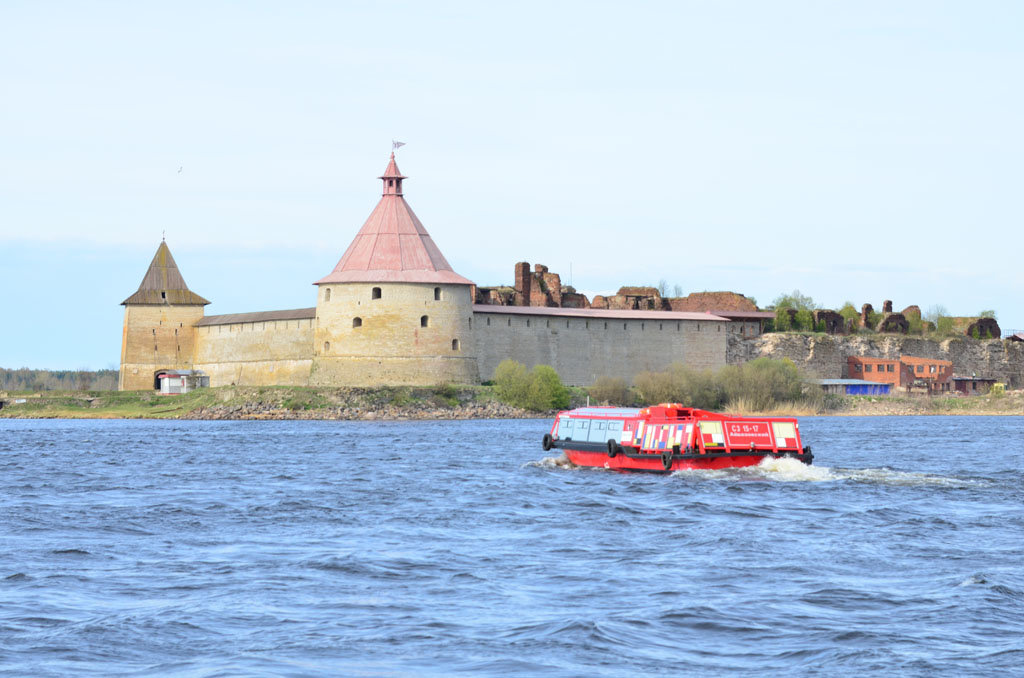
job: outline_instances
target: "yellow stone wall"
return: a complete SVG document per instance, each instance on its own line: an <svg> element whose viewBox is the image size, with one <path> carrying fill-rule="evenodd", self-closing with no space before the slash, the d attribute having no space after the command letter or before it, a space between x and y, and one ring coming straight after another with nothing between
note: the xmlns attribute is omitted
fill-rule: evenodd
<svg viewBox="0 0 1024 678"><path fill-rule="evenodd" d="M313 319L300 319L211 325L196 328L196 349L194 369L201 370L210 376L210 386L234 385L306 385L309 381L312 358L314 323Z"/></svg>
<svg viewBox="0 0 1024 678"><path fill-rule="evenodd" d="M473 312L469 285L402 283L341 283L319 285L313 349L313 364L310 383L315 385L367 386L386 385L430 385L444 382L459 383L479 383L472 327ZM424 315L427 319L425 327L420 321ZM375 289L379 290L379 297L375 298Z"/></svg>
<svg viewBox="0 0 1024 678"><path fill-rule="evenodd" d="M125 309L119 377L119 390L153 390L155 372L164 369L191 369L195 347L195 325L203 316L203 306L127 305Z"/></svg>

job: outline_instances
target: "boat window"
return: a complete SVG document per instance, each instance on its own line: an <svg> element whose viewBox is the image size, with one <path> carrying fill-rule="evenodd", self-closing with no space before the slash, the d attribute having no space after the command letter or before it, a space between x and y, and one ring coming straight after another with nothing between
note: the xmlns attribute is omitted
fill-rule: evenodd
<svg viewBox="0 0 1024 678"><path fill-rule="evenodd" d="M787 447L796 445L796 436L795 427L792 422L772 422L772 427L776 442L777 447Z"/></svg>
<svg viewBox="0 0 1024 678"><path fill-rule="evenodd" d="M699 425L704 441L705 446L714 445L724 445L724 439L722 422L718 421L700 421Z"/></svg>

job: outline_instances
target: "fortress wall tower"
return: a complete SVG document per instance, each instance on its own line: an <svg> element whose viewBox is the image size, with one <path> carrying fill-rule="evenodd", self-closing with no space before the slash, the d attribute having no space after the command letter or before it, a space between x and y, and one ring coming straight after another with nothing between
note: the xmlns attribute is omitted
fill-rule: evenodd
<svg viewBox="0 0 1024 678"><path fill-rule="evenodd" d="M479 383L473 328L472 282L454 272L403 197L402 180L393 153L383 176L383 196L332 272L315 283L318 287L311 378L312 385L366 386L393 385L428 385L440 383Z"/></svg>
<svg viewBox="0 0 1024 678"><path fill-rule="evenodd" d="M189 290L166 244L162 241L137 291L122 303L125 307L118 389L123 390L152 390L155 385L155 376L158 371L166 369L192 369L195 348L195 325L204 316L204 306L210 302Z"/></svg>

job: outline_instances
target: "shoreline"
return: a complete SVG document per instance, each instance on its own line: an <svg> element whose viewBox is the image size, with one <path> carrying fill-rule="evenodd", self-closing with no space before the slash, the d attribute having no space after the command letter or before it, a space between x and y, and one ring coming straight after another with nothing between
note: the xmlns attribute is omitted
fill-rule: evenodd
<svg viewBox="0 0 1024 678"><path fill-rule="evenodd" d="M498 401L491 386L441 386L433 387L342 388L280 387L222 387L201 389L185 395L162 396L153 392L82 392L0 393L0 419L105 419L390 421L502 419L552 419L557 411L537 412L513 407ZM821 406L796 403L768 411L754 412L725 409L725 413L740 416L1024 416L1024 391L1017 390L998 396L829 396ZM586 391L572 388L572 408L586 405Z"/></svg>

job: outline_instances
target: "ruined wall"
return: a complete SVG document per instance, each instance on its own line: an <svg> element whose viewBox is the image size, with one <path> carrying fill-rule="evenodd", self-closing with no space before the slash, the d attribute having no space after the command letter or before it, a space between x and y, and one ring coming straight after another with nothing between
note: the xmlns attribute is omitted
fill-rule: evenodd
<svg viewBox="0 0 1024 678"><path fill-rule="evenodd" d="M960 337L939 341L899 335L879 336L854 335L850 336L829 336L770 333L755 339L743 339L731 334L728 349L728 364L737 364L763 356L774 358L789 358L799 366L821 378L842 378L847 357L852 355L892 359L909 356L952 361L955 376L975 375L994 378L1012 388L1024 388L1024 343L998 340L977 340L966 337Z"/></svg>
<svg viewBox="0 0 1024 678"><path fill-rule="evenodd" d="M210 377L210 386L237 385L306 385L309 381L313 349L314 320L307 319L235 323L195 327L196 345L194 369L202 370Z"/></svg>
<svg viewBox="0 0 1024 678"><path fill-rule="evenodd" d="M191 369L194 355L194 326L203 316L203 305L182 306L172 305L130 305L125 307L119 377L119 390L153 390L155 372L164 369Z"/></svg>
<svg viewBox="0 0 1024 678"><path fill-rule="evenodd" d="M601 376L621 377L628 381L641 371L662 369L676 361L695 368L718 368L725 364L729 322L707 321L592 319L476 312L473 320L481 379L490 379L500 361L510 358L531 367L537 364L552 365L565 384L586 386Z"/></svg>

